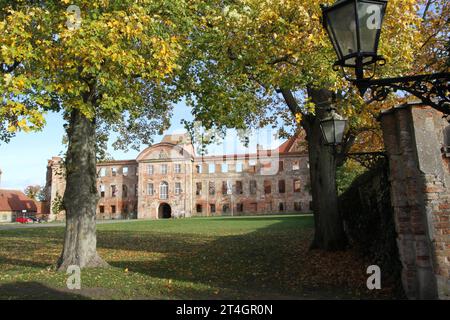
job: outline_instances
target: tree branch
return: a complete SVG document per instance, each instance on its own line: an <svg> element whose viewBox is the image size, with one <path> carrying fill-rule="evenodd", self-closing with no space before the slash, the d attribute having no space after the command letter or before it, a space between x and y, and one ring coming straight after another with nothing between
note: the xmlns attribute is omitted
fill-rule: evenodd
<svg viewBox="0 0 450 320"><path fill-rule="evenodd" d="M287 89L277 89L276 92L282 94L282 95L290 111L291 111L294 116L298 113L301 113L301 110L291 90Z"/></svg>
<svg viewBox="0 0 450 320"><path fill-rule="evenodd" d="M5 64L6 63L1 63L1 69L2 73L10 73L16 69L20 64L20 62L18 61L13 61L15 62L11 65Z"/></svg>

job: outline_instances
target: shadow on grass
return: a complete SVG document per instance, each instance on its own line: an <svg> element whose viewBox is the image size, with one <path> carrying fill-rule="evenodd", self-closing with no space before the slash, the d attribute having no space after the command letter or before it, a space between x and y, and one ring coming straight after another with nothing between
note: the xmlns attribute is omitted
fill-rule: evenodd
<svg viewBox="0 0 450 320"><path fill-rule="evenodd" d="M28 300L88 300L89 298L82 295L77 294L63 291L48 287L38 282L16 282L0 285L0 299L13 300L19 299Z"/></svg>
<svg viewBox="0 0 450 320"><path fill-rule="evenodd" d="M12 258L0 257L0 265L5 265L5 264L23 267L27 267L43 269L47 268L51 265L48 263L46 263L42 261L29 260L19 259Z"/></svg>
<svg viewBox="0 0 450 320"><path fill-rule="evenodd" d="M201 298L217 295L217 298L272 299L310 298L314 299L352 298L354 291L361 288L347 280L349 273L362 272L358 282L365 285L365 269L359 261L349 264L353 257L349 254L345 260L338 254L326 254L324 258L310 253L309 248L313 233L313 221L310 216L284 217L275 217L241 217L234 219L219 217L203 221L195 219L189 220L150 221L102 226L98 233L98 248L111 266L159 279L169 279L192 283L193 287L184 293L182 288L177 288L173 295ZM43 244L60 242L62 246L62 230L53 230L49 229L24 232L11 231L0 235L0 239L4 237L32 238L34 244L37 236ZM40 268L48 267L38 261L34 263L29 261L1 259L0 264L7 263ZM55 291L55 299L59 298L63 291ZM74 299L80 299L75 293Z"/></svg>
<svg viewBox="0 0 450 320"><path fill-rule="evenodd" d="M231 219L227 218L216 218L211 221L232 224L267 220L273 223L244 234L221 236L216 236L209 234L155 233L137 233L118 231L104 233L99 238L98 246L102 248L162 253L163 257L159 259L135 259L108 261L112 266L163 279L174 279L242 293L242 298L286 299L293 298L351 298L352 284L346 282L345 274L335 282L333 278L333 270L325 270L331 265L339 265L340 261L328 261L327 266L313 265L318 261L308 261L310 244L313 232L311 217L297 217L293 219L286 217L267 218L263 217ZM315 282L307 280L308 274L319 280ZM324 274L323 281L320 280L320 273ZM120 239L114 243L113 239ZM344 270L344 266L337 270Z"/></svg>

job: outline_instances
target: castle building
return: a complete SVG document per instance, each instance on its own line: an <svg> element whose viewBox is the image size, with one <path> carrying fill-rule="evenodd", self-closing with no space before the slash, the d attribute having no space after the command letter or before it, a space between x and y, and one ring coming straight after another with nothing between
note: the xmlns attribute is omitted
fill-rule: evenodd
<svg viewBox="0 0 450 320"><path fill-rule="evenodd" d="M142 151L135 160L125 160L101 162L97 164L98 177L97 182L99 199L97 210L97 219L150 219L198 216L222 216L305 212L310 211L311 196L309 190L310 183L307 153L303 135L297 134L274 150L264 150L258 146L255 154L238 154L215 156L196 156L194 147L186 135L165 135L161 142L153 145ZM47 174L47 189L53 209L55 203L61 200L65 187L61 158L55 157L48 161ZM64 219L64 213L53 211L53 218Z"/></svg>

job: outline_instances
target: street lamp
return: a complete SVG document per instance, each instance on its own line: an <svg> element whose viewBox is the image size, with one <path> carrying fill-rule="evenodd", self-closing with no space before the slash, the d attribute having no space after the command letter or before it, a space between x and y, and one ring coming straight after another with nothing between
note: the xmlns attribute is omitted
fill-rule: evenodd
<svg viewBox="0 0 450 320"><path fill-rule="evenodd" d="M366 69L375 66L377 61L385 61L382 57L377 54L378 46L381 30L381 26L384 17L387 1L367 0L358 1L356 0L348 0L344 1L340 1L329 7L322 7L323 13L323 24L327 31L338 57L335 67L347 67L355 69L356 80L364 78Z"/></svg>
<svg viewBox="0 0 450 320"><path fill-rule="evenodd" d="M368 89L371 89L372 99L376 101L383 101L391 91L406 91L422 100L422 102L431 106L447 115L450 114L450 73L446 72L423 75L381 79L373 79L377 65L385 65L385 59L377 53L380 39L381 29L387 5L387 0L338 0L335 4L328 6L322 5L323 25L327 32L335 50L338 58L334 65L335 70L342 69L346 78L355 85L363 96Z"/></svg>
<svg viewBox="0 0 450 320"><path fill-rule="evenodd" d="M330 109L331 113L329 117L324 119L320 121L320 126L325 143L325 145L334 146L340 145L342 143L347 121L343 117L336 113L334 109Z"/></svg>

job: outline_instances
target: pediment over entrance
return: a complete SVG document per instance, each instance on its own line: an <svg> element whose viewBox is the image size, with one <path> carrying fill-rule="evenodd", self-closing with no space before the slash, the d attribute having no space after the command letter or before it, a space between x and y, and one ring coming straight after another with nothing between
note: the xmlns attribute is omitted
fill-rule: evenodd
<svg viewBox="0 0 450 320"><path fill-rule="evenodd" d="M137 158L137 161L154 160L168 161L192 160L193 158L193 154L187 150L184 146L176 144L165 142L160 143L156 144L147 148L140 153Z"/></svg>

